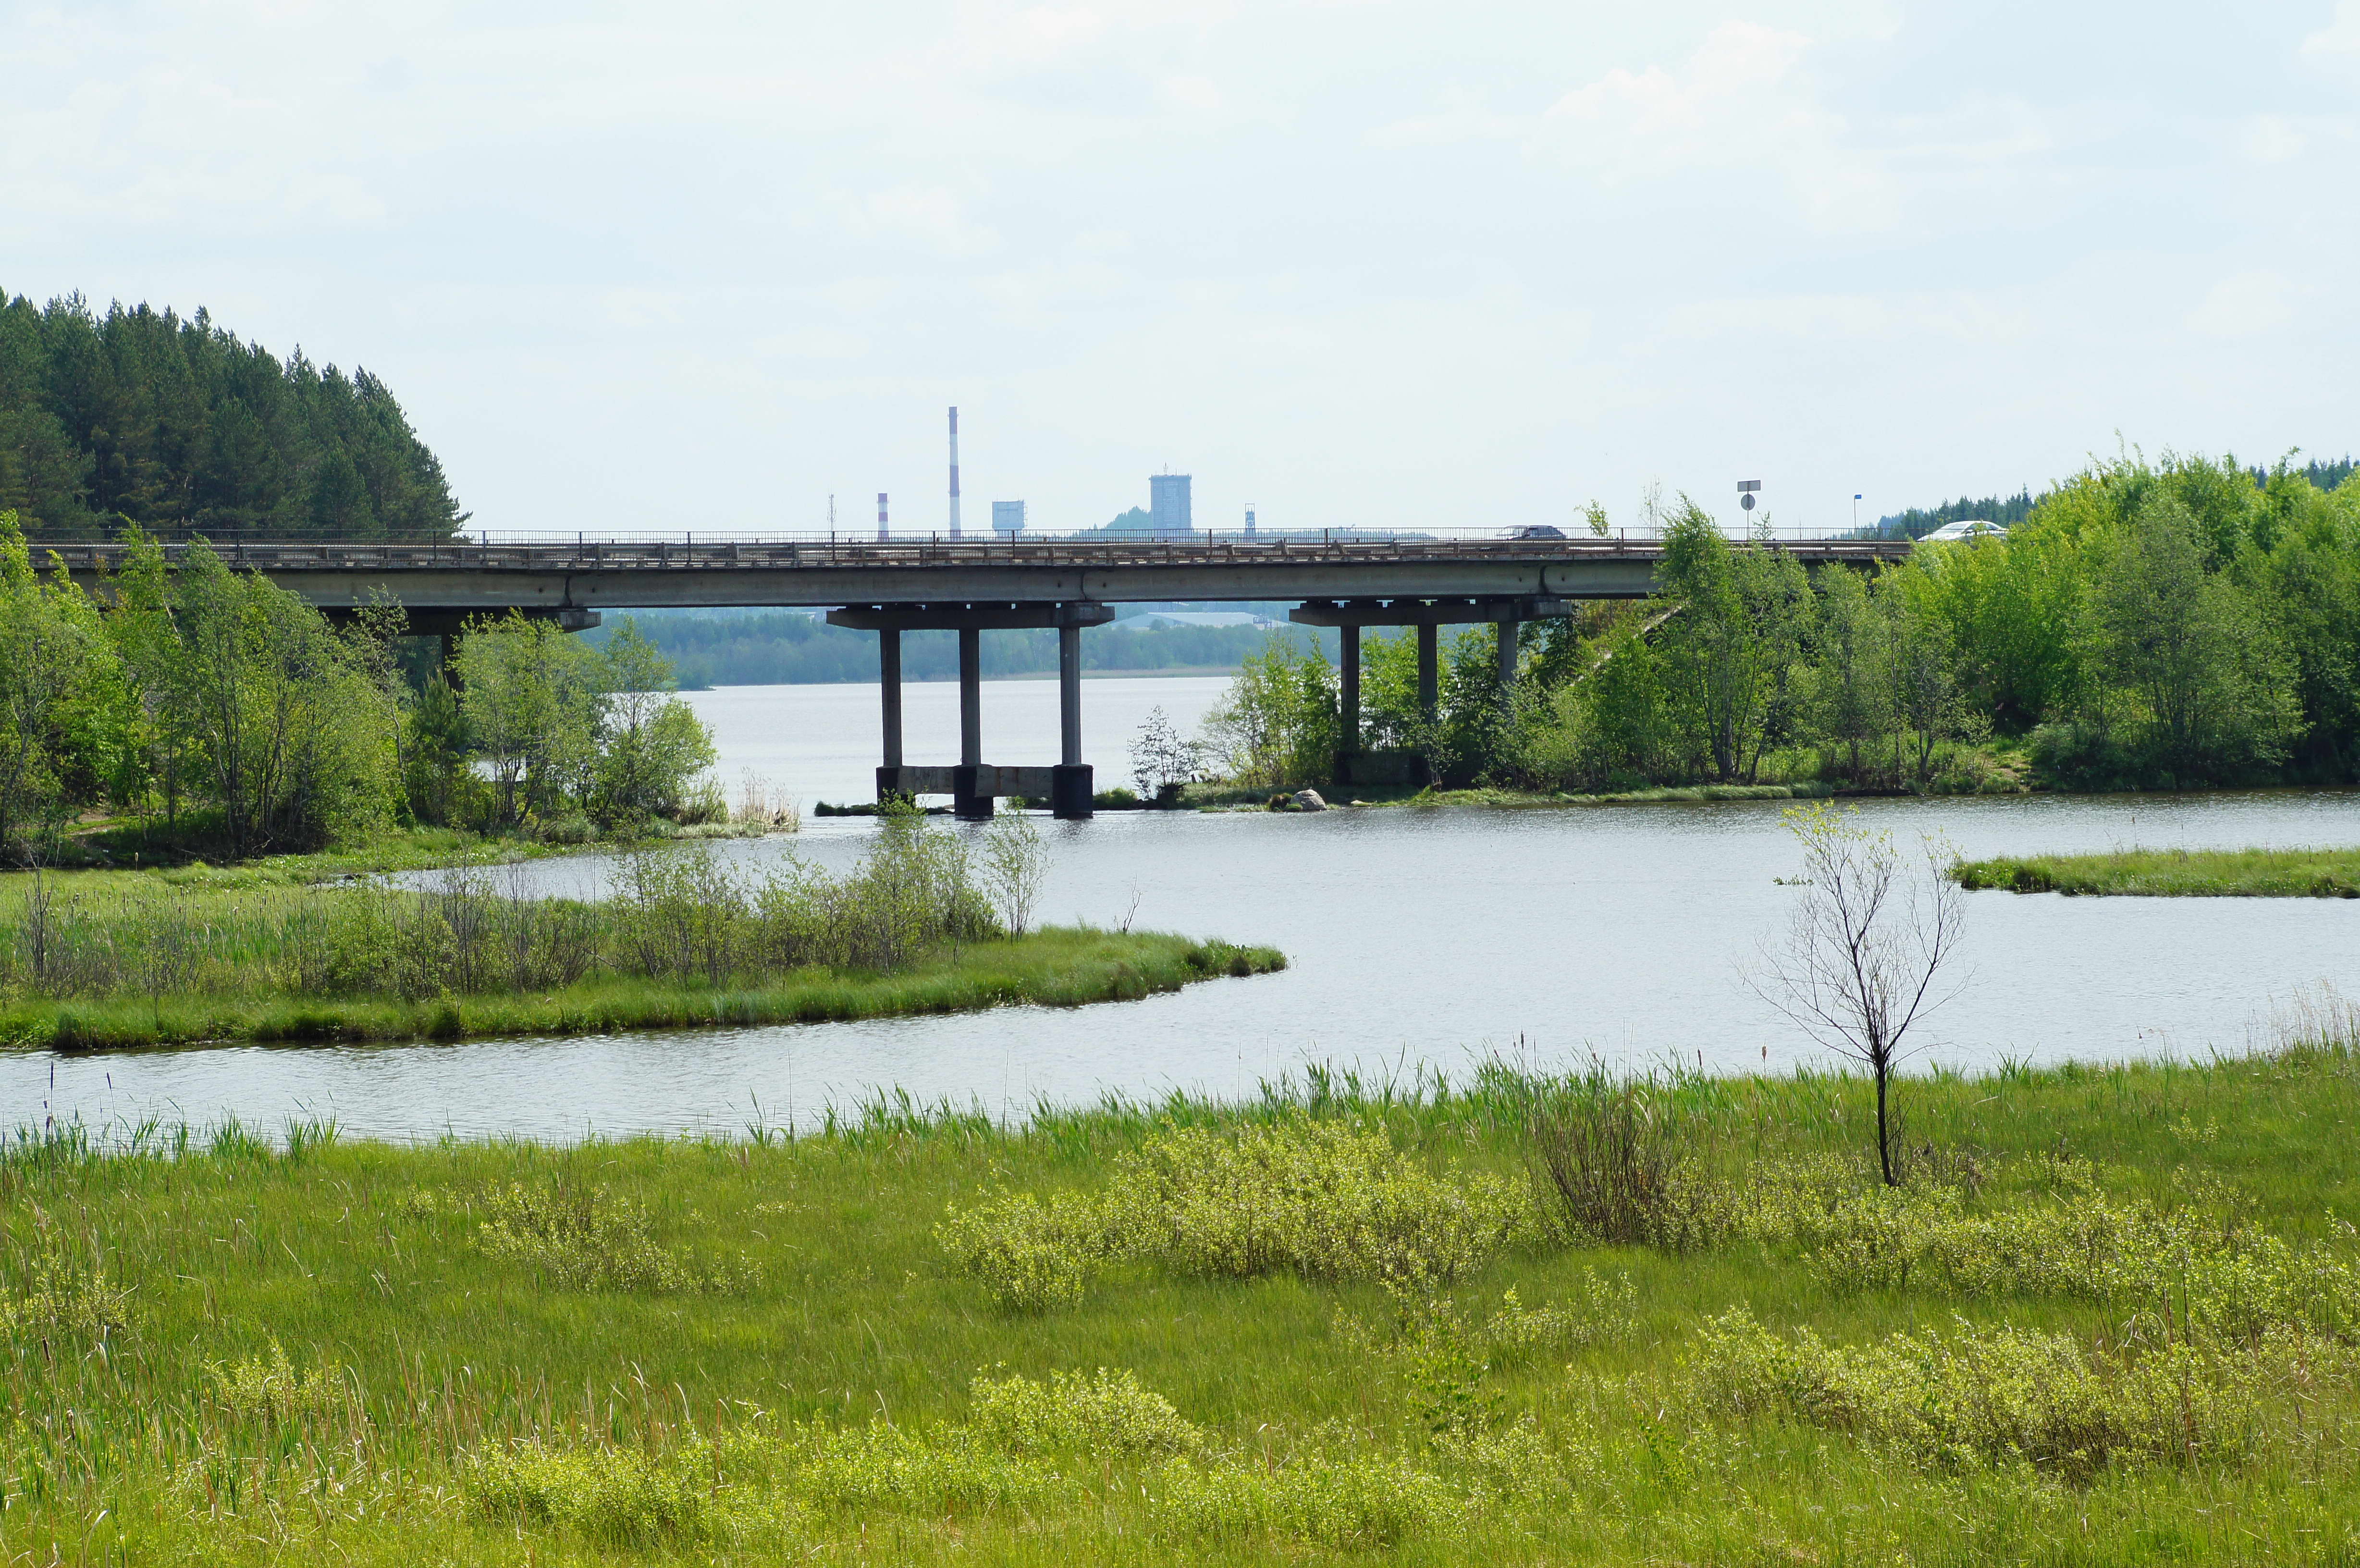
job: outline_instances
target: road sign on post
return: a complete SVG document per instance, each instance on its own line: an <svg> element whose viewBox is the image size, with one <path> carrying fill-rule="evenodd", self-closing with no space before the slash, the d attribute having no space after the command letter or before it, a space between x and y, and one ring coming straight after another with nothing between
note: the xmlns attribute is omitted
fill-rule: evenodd
<svg viewBox="0 0 2360 1568"><path fill-rule="evenodd" d="M1758 480L1739 481L1740 503L1742 509L1751 512L1756 505L1754 493L1760 490L1762 483Z"/></svg>

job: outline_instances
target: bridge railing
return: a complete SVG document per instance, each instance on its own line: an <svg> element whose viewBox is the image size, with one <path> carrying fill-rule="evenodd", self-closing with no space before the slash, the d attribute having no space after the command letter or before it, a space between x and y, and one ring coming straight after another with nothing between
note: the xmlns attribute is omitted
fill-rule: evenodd
<svg viewBox="0 0 2360 1568"><path fill-rule="evenodd" d="M395 571L461 568L542 571L704 570L953 565L1138 564L1304 560L1587 559L1655 555L1661 537L1652 532L1533 534L1528 530L1456 528L1429 530L1333 529L1196 532L1183 536L1098 532L1002 536L895 530L884 539L842 531L711 533L683 530L678 537L627 535L618 530L482 530L441 540L317 541L229 531L162 539L168 556L178 556L199 536L232 565L282 571ZM1752 536L1775 546L1819 558L1889 557L1907 549L1904 542L1785 532ZM77 570L113 569L120 564L127 548L113 541L35 541L37 555L54 550Z"/></svg>

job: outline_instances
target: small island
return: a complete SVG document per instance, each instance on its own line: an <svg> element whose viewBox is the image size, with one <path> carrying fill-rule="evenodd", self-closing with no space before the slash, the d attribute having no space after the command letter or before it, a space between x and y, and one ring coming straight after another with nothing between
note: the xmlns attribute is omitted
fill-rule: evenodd
<svg viewBox="0 0 2360 1568"><path fill-rule="evenodd" d="M2132 848L2106 854L1992 858L1958 863L1951 875L1965 888L2080 896L2360 898L2360 848L2317 848L2199 850Z"/></svg>
<svg viewBox="0 0 2360 1568"><path fill-rule="evenodd" d="M835 877L789 858L759 873L732 870L705 844L639 849L618 861L612 896L594 901L536 896L522 866L449 868L409 887L374 879L311 886L254 868L16 875L0 884L0 921L19 937L0 964L0 1040L11 1046L86 1051L226 1042L340 1042L814 1022L1032 1005L1062 1006L1135 998L1214 976L1259 975L1285 966L1281 953L1164 933L1033 926L1030 824L1010 818L998 829L999 866L975 865L951 836L912 816L889 826L858 866Z"/></svg>

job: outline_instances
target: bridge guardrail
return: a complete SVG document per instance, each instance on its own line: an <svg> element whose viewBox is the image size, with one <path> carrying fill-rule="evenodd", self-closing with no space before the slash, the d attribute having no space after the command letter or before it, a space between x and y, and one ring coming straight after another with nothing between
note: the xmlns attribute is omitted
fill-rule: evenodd
<svg viewBox="0 0 2360 1568"><path fill-rule="evenodd" d="M1652 560L1661 551L1660 539L1625 535L1535 539L1487 537L1378 536L1338 531L1324 535L1198 535L1186 539L1117 539L1062 536L1008 539L896 537L885 541L841 536L738 539L493 537L430 541L311 541L223 536L207 541L232 566L278 572L473 569L540 572L705 571L1002 565L1135 566L1330 561L1366 561ZM1911 548L1907 540L1775 537L1761 542L1814 560L1899 559ZM127 546L109 541L32 541L37 559L55 552L71 571L116 571L127 556ZM186 553L187 540L160 541L169 560Z"/></svg>

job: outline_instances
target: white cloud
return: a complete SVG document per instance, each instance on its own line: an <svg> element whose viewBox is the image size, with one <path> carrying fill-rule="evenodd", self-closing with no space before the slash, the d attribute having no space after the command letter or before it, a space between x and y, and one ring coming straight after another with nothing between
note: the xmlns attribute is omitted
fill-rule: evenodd
<svg viewBox="0 0 2360 1568"><path fill-rule="evenodd" d="M2214 283L2187 320L2192 329L2205 335L2227 339L2246 338L2267 332L2293 320L2295 287L2285 276L2271 269L2243 271Z"/></svg>
<svg viewBox="0 0 2360 1568"><path fill-rule="evenodd" d="M1540 117L1535 147L1612 187L1664 180L1699 170L1765 170L1781 179L1815 223L1829 227L1874 227L1890 221L1891 191L1876 157L1849 146L1845 118L1826 106L1803 66L1813 44L1805 35L1743 20L1718 25L1677 70L1617 68L1558 98Z"/></svg>
<svg viewBox="0 0 2360 1568"><path fill-rule="evenodd" d="M989 229L968 223L960 199L949 190L939 186L904 185L870 193L859 211L864 224L870 232L914 239L940 252L961 256L978 256L997 248L999 240Z"/></svg>
<svg viewBox="0 0 2360 1568"><path fill-rule="evenodd" d="M2240 140L2241 148L2246 157L2256 163L2268 164L2284 162L2300 156L2307 147L2309 138L2293 122L2280 114L2263 114L2255 116L2247 122Z"/></svg>
<svg viewBox="0 0 2360 1568"><path fill-rule="evenodd" d="M2360 0L2339 0L2333 16L2327 26L2305 38L2300 47L2301 54L2316 60L2345 64L2360 58Z"/></svg>

